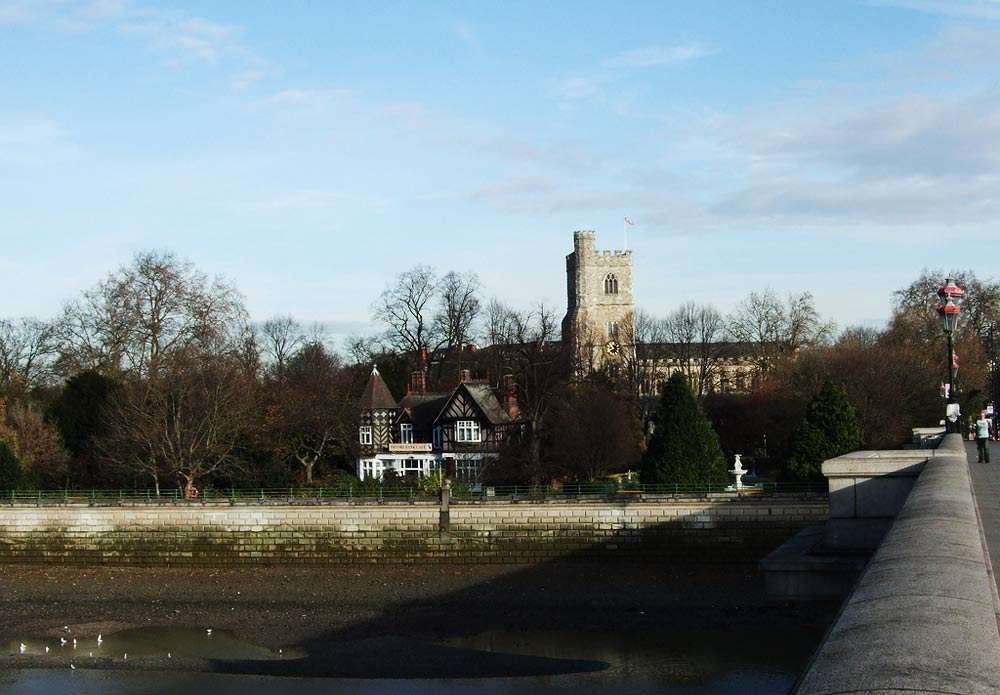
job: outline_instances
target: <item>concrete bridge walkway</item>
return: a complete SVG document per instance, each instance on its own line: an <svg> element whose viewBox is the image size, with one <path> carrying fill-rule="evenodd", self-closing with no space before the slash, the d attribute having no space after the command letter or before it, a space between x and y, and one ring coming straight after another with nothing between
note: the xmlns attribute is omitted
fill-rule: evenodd
<svg viewBox="0 0 1000 695"><path fill-rule="evenodd" d="M984 530L992 564L994 583L1000 576L1000 443L989 442L991 464L977 463L977 449L975 441L964 441L976 502Z"/></svg>

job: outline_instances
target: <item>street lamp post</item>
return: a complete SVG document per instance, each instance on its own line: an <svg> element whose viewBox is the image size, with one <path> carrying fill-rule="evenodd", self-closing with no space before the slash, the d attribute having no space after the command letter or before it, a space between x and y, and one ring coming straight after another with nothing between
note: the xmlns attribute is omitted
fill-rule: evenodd
<svg viewBox="0 0 1000 695"><path fill-rule="evenodd" d="M960 304L964 297L964 290L955 283L953 277L948 277L945 284L937 291L941 304L938 310L942 320L942 327L946 337L948 354L947 360L948 380L948 407L946 411L946 432L960 432L960 426L953 405L957 403L954 380L955 374L955 357L953 349L953 333L957 327L958 319L961 309Z"/></svg>

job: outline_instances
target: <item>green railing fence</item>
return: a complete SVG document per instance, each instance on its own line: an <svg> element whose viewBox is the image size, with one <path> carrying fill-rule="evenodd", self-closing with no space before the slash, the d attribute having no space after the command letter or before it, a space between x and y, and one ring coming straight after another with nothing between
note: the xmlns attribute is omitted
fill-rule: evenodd
<svg viewBox="0 0 1000 695"><path fill-rule="evenodd" d="M436 501L439 497L438 490L417 486L361 484L357 486L265 488L202 488L197 497L185 497L184 492L178 489L156 491L152 489L86 490L0 490L0 502L91 502L136 501L191 503L214 501L328 501L375 500ZM602 481L565 484L558 487L547 485L520 485L496 486L457 484L452 488L451 498L456 501L499 500L535 500L588 498L603 499L625 499L643 496L700 496L738 492L725 484L707 484L699 485L669 484L649 485ZM826 482L761 482L738 491L739 495L812 495L827 494Z"/></svg>

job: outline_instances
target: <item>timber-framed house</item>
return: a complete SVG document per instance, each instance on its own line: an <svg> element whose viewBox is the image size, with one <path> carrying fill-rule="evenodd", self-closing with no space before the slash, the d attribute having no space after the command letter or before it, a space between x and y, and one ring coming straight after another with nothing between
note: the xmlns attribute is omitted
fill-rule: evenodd
<svg viewBox="0 0 1000 695"><path fill-rule="evenodd" d="M509 384L501 400L488 382L473 380L463 371L460 383L451 392L427 393L423 372L414 372L408 392L399 402L395 401L377 369L374 367L360 402L358 476L362 478L381 478L386 471L393 470L397 475L412 476L437 474L463 481L476 482L511 437L520 431L521 426L514 386Z"/></svg>

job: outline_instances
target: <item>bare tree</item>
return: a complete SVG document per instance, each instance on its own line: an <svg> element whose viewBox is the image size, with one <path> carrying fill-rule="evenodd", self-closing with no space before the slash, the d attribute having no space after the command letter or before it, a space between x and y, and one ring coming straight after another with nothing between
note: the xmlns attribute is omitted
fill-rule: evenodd
<svg viewBox="0 0 1000 695"><path fill-rule="evenodd" d="M802 348L822 344L829 340L833 330L833 324L823 321L814 306L812 294L790 295L786 304L781 301L772 290L768 289L761 293L753 292L737 308L728 321L728 329L734 340L743 343L749 351L759 378L766 379L779 359L791 358Z"/></svg>
<svg viewBox="0 0 1000 695"><path fill-rule="evenodd" d="M45 381L51 373L57 346L52 325L36 319L23 318L19 319L0 319L0 393L10 393L12 389L22 388L37 385Z"/></svg>
<svg viewBox="0 0 1000 695"><path fill-rule="evenodd" d="M10 404L8 408L8 420L17 440L14 449L22 468L33 480L35 484L46 486L62 485L67 477L69 456L55 427L46 421L42 413L34 404L22 401Z"/></svg>
<svg viewBox="0 0 1000 695"><path fill-rule="evenodd" d="M132 379L116 391L109 409L108 435L99 442L100 449L107 459L136 474L149 476L159 495L162 483L178 482L188 495L195 484L210 475L230 472L240 465L235 453L254 407L252 383L237 355L191 353L175 355L169 369L163 369L155 380Z"/></svg>
<svg viewBox="0 0 1000 695"><path fill-rule="evenodd" d="M128 374L155 378L174 352L181 354L194 345L206 350L216 350L237 340L247 322L241 296L232 286L218 278L210 280L189 263L180 261L170 252L155 251L139 253L130 265L121 268L65 308L58 324L62 347L62 362L67 370L75 372L90 368L113 375Z"/></svg>
<svg viewBox="0 0 1000 695"><path fill-rule="evenodd" d="M635 466L638 462L640 438L634 408L606 385L595 383L579 383L570 388L565 399L560 399L553 409L551 417L551 435L549 445L554 462L560 471L577 479L590 480Z"/></svg>
<svg viewBox="0 0 1000 695"><path fill-rule="evenodd" d="M419 361L422 347L436 347L439 337L436 332L432 313L437 281L433 269L427 266L418 266L399 275L383 292L373 308L375 318L386 326L385 340L396 351L417 355ZM426 366L421 363L418 368Z"/></svg>
<svg viewBox="0 0 1000 695"><path fill-rule="evenodd" d="M710 306L699 306L692 302L688 302L671 314L666 321L666 334L668 341L668 352L681 370L685 373L698 396L704 396L710 384L720 376L726 347L722 342L725 337L725 321L716 309Z"/></svg>
<svg viewBox="0 0 1000 695"><path fill-rule="evenodd" d="M447 348L457 348L460 369L463 347L472 342L473 328L479 317L481 303L478 294L481 285L478 277L474 272L460 273L451 270L443 277L438 285L439 307L434 319L434 333L442 337Z"/></svg>
<svg viewBox="0 0 1000 695"><path fill-rule="evenodd" d="M268 434L278 455L283 459L292 460L302 467L306 484L313 484L316 465L325 458L338 457L346 459L355 433L356 411L347 373L342 370L339 359L318 342L309 342L290 358L283 372L267 382L268 395L266 406Z"/></svg>
<svg viewBox="0 0 1000 695"><path fill-rule="evenodd" d="M262 351L270 367L280 375L283 371L289 357L297 351L306 341L306 336L300 324L290 314L278 314L265 321L261 326L261 337Z"/></svg>
<svg viewBox="0 0 1000 695"><path fill-rule="evenodd" d="M500 332L492 336L494 349L499 353L504 363L505 372L510 374L516 383L520 415L527 425L529 472L534 483L541 482L547 468L547 460L542 445L548 424L548 417L572 373L571 347L558 339L560 331L559 322L552 310L540 304L527 312L520 312L505 306L495 299L490 305L488 312L490 325Z"/></svg>

